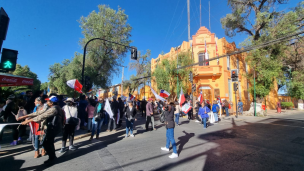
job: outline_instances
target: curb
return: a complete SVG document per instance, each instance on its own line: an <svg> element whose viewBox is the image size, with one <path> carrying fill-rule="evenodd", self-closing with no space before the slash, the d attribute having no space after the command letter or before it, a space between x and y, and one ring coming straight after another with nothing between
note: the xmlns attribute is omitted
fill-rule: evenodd
<svg viewBox="0 0 304 171"><path fill-rule="evenodd" d="M88 137L92 134L91 133L87 133L85 134L79 135L74 137L74 140L78 140L83 138Z"/></svg>

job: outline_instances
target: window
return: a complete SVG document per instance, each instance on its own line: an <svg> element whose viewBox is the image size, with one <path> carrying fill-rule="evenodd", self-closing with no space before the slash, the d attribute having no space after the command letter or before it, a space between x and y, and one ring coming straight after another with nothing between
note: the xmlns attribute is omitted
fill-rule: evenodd
<svg viewBox="0 0 304 171"><path fill-rule="evenodd" d="M230 56L227 56L227 70L230 70Z"/></svg>
<svg viewBox="0 0 304 171"><path fill-rule="evenodd" d="M220 96L220 89L214 89L214 97L215 99Z"/></svg>
<svg viewBox="0 0 304 171"><path fill-rule="evenodd" d="M198 61L203 63L198 64L200 65L198 66L209 66L209 62L203 62L201 61L205 61L205 53L200 53L198 56L199 60Z"/></svg>

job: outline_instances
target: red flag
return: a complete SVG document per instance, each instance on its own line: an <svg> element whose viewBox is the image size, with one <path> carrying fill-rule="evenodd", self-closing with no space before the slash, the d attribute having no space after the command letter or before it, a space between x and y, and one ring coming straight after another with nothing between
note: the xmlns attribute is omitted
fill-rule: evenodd
<svg viewBox="0 0 304 171"><path fill-rule="evenodd" d="M83 87L79 82L77 79L75 79L67 81L67 85L72 88L76 91L80 93L82 93L82 87Z"/></svg>
<svg viewBox="0 0 304 171"><path fill-rule="evenodd" d="M185 97L183 92L181 88L180 98L179 96L179 103L181 107L182 105L185 101Z"/></svg>
<svg viewBox="0 0 304 171"><path fill-rule="evenodd" d="M199 103L200 101L200 105L203 101L203 97L201 92L198 98Z"/></svg>

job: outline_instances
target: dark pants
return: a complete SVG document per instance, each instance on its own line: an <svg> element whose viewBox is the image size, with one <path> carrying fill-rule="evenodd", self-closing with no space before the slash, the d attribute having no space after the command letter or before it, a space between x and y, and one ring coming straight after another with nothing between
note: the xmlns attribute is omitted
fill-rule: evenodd
<svg viewBox="0 0 304 171"><path fill-rule="evenodd" d="M74 125L66 124L63 130L62 145L62 147L66 147L66 143L68 136L69 138L69 144L70 146L73 145L74 136L75 130L76 125Z"/></svg>
<svg viewBox="0 0 304 171"><path fill-rule="evenodd" d="M117 129L116 128L116 118L115 117L111 118L113 119L109 118L108 129L109 131L113 122L113 130Z"/></svg>
<svg viewBox="0 0 304 171"><path fill-rule="evenodd" d="M81 124L80 125L81 127L84 126L84 123L86 119L85 114L84 115L83 113L79 115L79 119L81 120Z"/></svg>
<svg viewBox="0 0 304 171"><path fill-rule="evenodd" d="M18 140L19 132L19 130L17 129L19 125L13 125L11 126L12 130L12 134L13 140Z"/></svg>
<svg viewBox="0 0 304 171"><path fill-rule="evenodd" d="M54 159L56 157L54 144L55 134L53 131L47 131L45 139L43 142L43 146L47 153L48 153L49 157L49 159Z"/></svg>
<svg viewBox="0 0 304 171"><path fill-rule="evenodd" d="M198 113L196 113L196 118L198 121L202 121L201 120L198 115Z"/></svg>
<svg viewBox="0 0 304 171"><path fill-rule="evenodd" d="M188 119L191 120L193 119L193 112L191 111L189 111L188 115Z"/></svg>
<svg viewBox="0 0 304 171"><path fill-rule="evenodd" d="M146 128L147 132L148 130L150 122L152 124L152 128L154 131L154 116L146 116Z"/></svg>

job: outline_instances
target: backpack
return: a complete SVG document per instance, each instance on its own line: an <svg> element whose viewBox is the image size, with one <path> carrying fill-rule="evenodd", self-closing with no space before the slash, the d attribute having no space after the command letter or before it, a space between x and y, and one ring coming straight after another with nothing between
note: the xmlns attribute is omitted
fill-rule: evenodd
<svg viewBox="0 0 304 171"><path fill-rule="evenodd" d="M216 108L216 112L219 113L219 106L217 104Z"/></svg>
<svg viewBox="0 0 304 171"><path fill-rule="evenodd" d="M162 111L161 115L160 116L160 122L163 123L165 122L165 111Z"/></svg>

